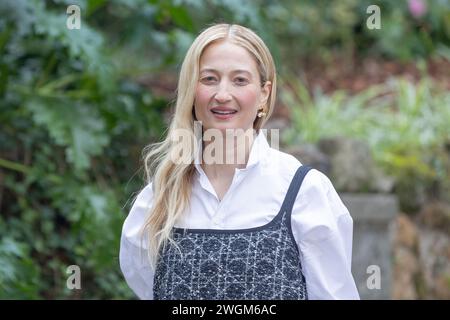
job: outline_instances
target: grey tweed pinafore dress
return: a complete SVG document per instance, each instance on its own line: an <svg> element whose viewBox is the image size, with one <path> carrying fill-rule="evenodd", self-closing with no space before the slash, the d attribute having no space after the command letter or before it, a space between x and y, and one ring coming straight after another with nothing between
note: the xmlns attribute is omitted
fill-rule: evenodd
<svg viewBox="0 0 450 320"><path fill-rule="evenodd" d="M155 300L229 300L304 300L308 299L307 289L299 257L299 250L291 230L291 218L292 208L298 192L305 176L311 168L306 166L301 166L296 172L291 182L280 210L272 221L262 226L253 228L233 230L201 229L189 229L173 228L173 238L181 252L172 244L168 243L161 251L155 270L153 291Z"/></svg>

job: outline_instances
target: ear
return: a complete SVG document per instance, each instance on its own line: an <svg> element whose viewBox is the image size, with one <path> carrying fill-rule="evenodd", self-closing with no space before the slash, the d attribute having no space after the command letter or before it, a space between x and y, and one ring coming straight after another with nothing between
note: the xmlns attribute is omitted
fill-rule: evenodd
<svg viewBox="0 0 450 320"><path fill-rule="evenodd" d="M266 81L264 85L261 89L261 94L260 105L265 105L267 102L271 92L272 84L270 81Z"/></svg>

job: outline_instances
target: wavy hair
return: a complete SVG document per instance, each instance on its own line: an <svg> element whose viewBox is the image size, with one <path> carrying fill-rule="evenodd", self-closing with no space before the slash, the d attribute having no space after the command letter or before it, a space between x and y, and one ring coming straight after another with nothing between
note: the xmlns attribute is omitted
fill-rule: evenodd
<svg viewBox="0 0 450 320"><path fill-rule="evenodd" d="M178 82L175 110L172 116L167 135L164 141L149 145L144 150L144 164L147 182L152 182L153 202L141 231L142 235L146 234L148 243L148 254L151 265L155 268L159 251L169 240L174 244L171 234L173 226L182 215L185 209L189 207L192 187L192 182L195 172L194 162L198 144L194 134L194 99L199 76L199 68L201 55L209 44L225 40L245 48L253 57L257 63L262 87L268 80L272 84L271 91L264 107L266 113L266 117L256 117L253 126L257 133L262 128L273 112L276 96L276 71L274 62L269 50L261 38L253 31L248 28L234 24L221 24L211 25L201 32L196 38L188 50L181 67ZM184 152L180 155L175 149L180 148L179 135L180 130L193 139L182 139L181 146Z"/></svg>

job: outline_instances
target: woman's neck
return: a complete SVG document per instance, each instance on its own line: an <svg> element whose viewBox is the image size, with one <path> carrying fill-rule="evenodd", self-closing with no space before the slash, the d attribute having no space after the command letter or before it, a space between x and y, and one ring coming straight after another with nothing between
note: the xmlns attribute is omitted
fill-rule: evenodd
<svg viewBox="0 0 450 320"><path fill-rule="evenodd" d="M225 176L229 177L233 177L236 168L242 169L246 167L252 146L256 137L257 136L251 131L243 132L242 134L224 133L212 141L203 141L203 160L201 164L202 168L210 179L218 179Z"/></svg>

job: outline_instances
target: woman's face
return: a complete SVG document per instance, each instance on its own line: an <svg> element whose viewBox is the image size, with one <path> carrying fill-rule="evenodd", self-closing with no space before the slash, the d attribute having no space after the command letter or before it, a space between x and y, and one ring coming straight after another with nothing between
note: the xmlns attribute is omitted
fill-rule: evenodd
<svg viewBox="0 0 450 320"><path fill-rule="evenodd" d="M203 129L215 128L223 131L227 129L241 129L245 130L253 128L253 123L257 116L258 110L264 106L270 94L271 84L269 80L262 88L256 61L246 49L226 41L211 44L204 50L200 60L199 79L196 89L194 107L197 120L202 121Z"/></svg>

